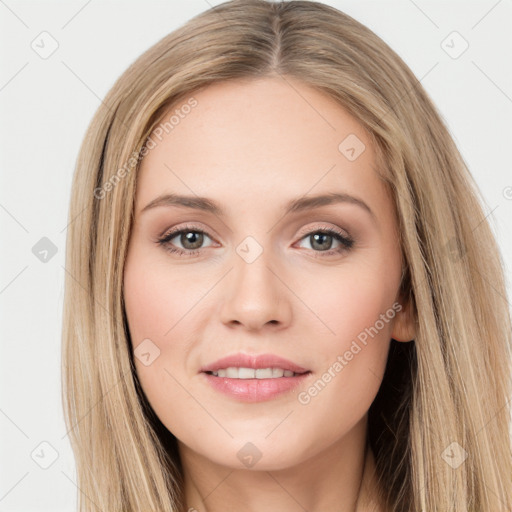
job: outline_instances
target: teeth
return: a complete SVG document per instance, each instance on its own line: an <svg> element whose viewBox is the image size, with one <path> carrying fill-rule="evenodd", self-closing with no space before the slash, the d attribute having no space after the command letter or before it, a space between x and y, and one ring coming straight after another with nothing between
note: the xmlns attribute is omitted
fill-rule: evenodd
<svg viewBox="0 0 512 512"><path fill-rule="evenodd" d="M267 368L257 369L241 367L228 367L230 368L221 369L211 372L213 376L241 379L266 379L271 378L292 377L296 375L292 370L284 370L280 368Z"/></svg>
<svg viewBox="0 0 512 512"><path fill-rule="evenodd" d="M250 368L228 368L228 377L234 378L245 379L252 379L256 377L256 372L257 370Z"/></svg>
<svg viewBox="0 0 512 512"><path fill-rule="evenodd" d="M273 378L273 369L269 368L265 368L267 369L258 369L254 370L255 378L261 379L266 378ZM243 375L242 374L242 369L240 369L239 372L239 376Z"/></svg>
<svg viewBox="0 0 512 512"><path fill-rule="evenodd" d="M283 370L279 368L273 368L272 371L272 377L282 377L284 374L284 370Z"/></svg>
<svg viewBox="0 0 512 512"><path fill-rule="evenodd" d="M229 378L238 378L239 376L239 369L234 367L230 367L226 369L226 377Z"/></svg>

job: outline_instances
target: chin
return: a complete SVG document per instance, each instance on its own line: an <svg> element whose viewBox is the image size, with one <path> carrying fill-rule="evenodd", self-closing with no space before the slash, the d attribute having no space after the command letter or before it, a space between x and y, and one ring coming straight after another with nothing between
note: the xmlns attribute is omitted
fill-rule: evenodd
<svg viewBox="0 0 512 512"><path fill-rule="evenodd" d="M214 441L213 445L190 447L196 454L218 465L235 470L264 471L274 471L285 470L297 465L307 459L307 454L297 451L296 444L283 445L281 441L277 447L263 437L246 435L243 439L235 438L222 443Z"/></svg>

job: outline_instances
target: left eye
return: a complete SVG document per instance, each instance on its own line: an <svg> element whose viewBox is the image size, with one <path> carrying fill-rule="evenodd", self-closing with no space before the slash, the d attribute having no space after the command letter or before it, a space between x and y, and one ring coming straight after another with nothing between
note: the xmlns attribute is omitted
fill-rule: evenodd
<svg viewBox="0 0 512 512"><path fill-rule="evenodd" d="M317 248L320 250L315 252L338 253L351 248L353 244L353 241L339 232L331 229L325 229L321 230L312 231L300 240L309 240L311 249ZM339 245L338 248L332 249L333 240L337 241Z"/></svg>

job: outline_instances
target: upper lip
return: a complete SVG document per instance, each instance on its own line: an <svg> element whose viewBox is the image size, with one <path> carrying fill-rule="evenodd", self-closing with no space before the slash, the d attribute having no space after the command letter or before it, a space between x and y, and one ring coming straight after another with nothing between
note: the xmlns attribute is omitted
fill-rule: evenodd
<svg viewBox="0 0 512 512"><path fill-rule="evenodd" d="M238 353L219 359L212 363L203 366L200 371L203 372L215 371L231 367L240 367L257 369L272 368L280 368L284 370L289 370L295 373L306 373L308 370L288 360L273 354L265 354L251 355L242 353Z"/></svg>

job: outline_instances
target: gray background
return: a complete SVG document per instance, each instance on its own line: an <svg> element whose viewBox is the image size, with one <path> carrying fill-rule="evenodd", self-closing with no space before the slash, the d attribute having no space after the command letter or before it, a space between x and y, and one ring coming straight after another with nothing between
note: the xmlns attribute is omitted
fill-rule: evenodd
<svg viewBox="0 0 512 512"><path fill-rule="evenodd" d="M62 415L60 396L60 345L64 274L64 254L69 194L75 159L88 123L109 88L132 61L153 44L194 15L222 2L199 0L157 2L88 0L59 2L0 0L0 29L1 47L0 88L1 150L0 223L2 234L0 273L1 342L0 367L0 511L70 511L75 509L76 475ZM376 32L407 62L440 110L485 198L486 210L507 263L508 288L510 293L512 242L512 175L510 163L512 96L511 50L512 6L510 0L452 1L371 1L325 1L349 14ZM39 252L49 243L40 239L48 237L56 254ZM460 55L465 39L470 46ZM53 44L59 47L49 56Z"/></svg>

